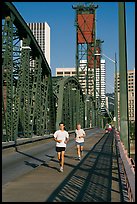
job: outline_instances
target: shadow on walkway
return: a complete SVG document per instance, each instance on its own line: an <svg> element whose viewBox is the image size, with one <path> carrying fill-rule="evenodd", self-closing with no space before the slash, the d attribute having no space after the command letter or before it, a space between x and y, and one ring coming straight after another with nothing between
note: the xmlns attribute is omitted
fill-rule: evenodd
<svg viewBox="0 0 137 204"><path fill-rule="evenodd" d="M112 179L112 174L113 142L113 132L109 133L111 134L105 134L93 148L87 154L71 172L66 178L58 187L48 198L45 202L111 202L111 192L115 189L111 189Z"/></svg>

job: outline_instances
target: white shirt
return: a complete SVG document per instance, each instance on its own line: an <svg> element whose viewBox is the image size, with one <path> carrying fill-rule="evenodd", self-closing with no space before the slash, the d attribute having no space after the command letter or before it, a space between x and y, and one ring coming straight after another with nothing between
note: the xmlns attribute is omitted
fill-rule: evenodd
<svg viewBox="0 0 137 204"><path fill-rule="evenodd" d="M60 142L56 142L56 146L59 147L66 147L66 144L63 142L67 140L65 139L70 137L69 136L68 132L64 130L65 131L57 130L54 134L54 138L58 140L62 140L62 142L58 143Z"/></svg>
<svg viewBox="0 0 137 204"><path fill-rule="evenodd" d="M78 129L75 130L76 136L76 142L80 143L83 142L84 142L84 138L79 138L79 136L81 136L85 135L85 131L83 129L77 130Z"/></svg>

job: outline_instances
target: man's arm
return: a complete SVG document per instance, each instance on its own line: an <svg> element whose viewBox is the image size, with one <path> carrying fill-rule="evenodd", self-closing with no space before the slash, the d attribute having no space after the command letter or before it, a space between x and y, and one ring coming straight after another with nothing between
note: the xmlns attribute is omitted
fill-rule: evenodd
<svg viewBox="0 0 137 204"><path fill-rule="evenodd" d="M60 143L61 142L63 141L61 140L57 140L55 137L54 139L55 141Z"/></svg>
<svg viewBox="0 0 137 204"><path fill-rule="evenodd" d="M66 145L69 140L69 138L67 138L64 142Z"/></svg>

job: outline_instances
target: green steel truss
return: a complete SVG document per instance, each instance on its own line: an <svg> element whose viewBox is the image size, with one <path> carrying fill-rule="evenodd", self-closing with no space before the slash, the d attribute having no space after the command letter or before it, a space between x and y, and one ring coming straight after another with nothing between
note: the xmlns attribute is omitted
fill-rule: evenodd
<svg viewBox="0 0 137 204"><path fill-rule="evenodd" d="M2 119L3 130L2 141L8 141L13 140L16 142L19 137L32 137L33 135L42 136L45 134L53 133L58 127L59 121L64 121L66 125L66 130L72 130L76 128L76 124L79 123L85 128L85 112L90 113L87 117L87 128L91 125L91 120L94 117L91 111L93 107L94 101L90 95L88 102L84 97L82 89L77 77L65 77L63 78L51 77L51 71L46 59L41 49L31 31L12 3L7 2L3 2L2 21L2 98L2 113L3 121Z"/></svg>
<svg viewBox="0 0 137 204"><path fill-rule="evenodd" d="M64 121L67 130L72 130L76 128L76 124L79 123L83 126L81 127L85 127L85 109L84 98L82 90L80 85L78 82L77 78L73 77L68 77L60 78L54 77L53 80L54 93L56 94L57 98L56 120L56 128L58 128L58 125L60 121Z"/></svg>
<svg viewBox="0 0 137 204"><path fill-rule="evenodd" d="M2 79L3 85L3 93L2 91L3 97L3 112L2 110L3 116L3 123L4 131L6 135L6 138L2 138L5 140L12 140L12 132L13 124L12 126L13 118L13 110L12 112L13 105L12 100L13 102L13 88L12 90L13 84L13 62L12 58L13 54L13 21L14 19L12 15L11 16L7 16L5 17L5 21L3 26L2 39L2 67L3 81Z"/></svg>
<svg viewBox="0 0 137 204"><path fill-rule="evenodd" d="M34 135L43 135L48 132L49 133L53 133L55 130L55 126L56 116L55 112L56 104L56 97L53 93L52 86L52 82L51 71L43 53L32 33L16 9L11 3L7 2L3 2L2 21L2 87L2 114L3 136L2 141L6 141L15 140L19 137L31 137Z"/></svg>

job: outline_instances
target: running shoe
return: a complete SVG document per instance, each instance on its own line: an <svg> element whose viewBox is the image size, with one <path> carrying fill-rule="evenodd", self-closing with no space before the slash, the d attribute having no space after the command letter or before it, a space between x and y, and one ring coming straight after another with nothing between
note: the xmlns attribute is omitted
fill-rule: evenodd
<svg viewBox="0 0 137 204"><path fill-rule="evenodd" d="M60 170L60 172L63 172L63 167L61 165Z"/></svg>

